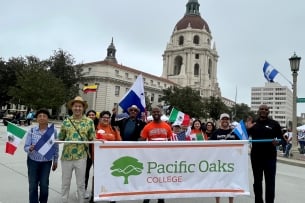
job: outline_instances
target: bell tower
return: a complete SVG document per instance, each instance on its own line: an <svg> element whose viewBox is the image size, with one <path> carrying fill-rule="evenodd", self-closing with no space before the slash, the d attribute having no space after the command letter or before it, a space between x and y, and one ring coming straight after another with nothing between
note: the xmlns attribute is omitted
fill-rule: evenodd
<svg viewBox="0 0 305 203"><path fill-rule="evenodd" d="M105 59L105 61L109 61L115 63L117 63L116 56L115 58L116 50L113 42L113 38L112 37L111 44L108 46L107 51L107 55Z"/></svg>
<svg viewBox="0 0 305 203"><path fill-rule="evenodd" d="M212 43L212 37L210 29L206 21L201 16L199 10L200 5L197 0L189 0L186 6L186 11L184 16L178 22L175 26L169 41L163 55L163 70L162 77L170 80L184 87L187 86L199 91L202 97L208 97L212 96L217 97L221 96L219 85L217 81L217 67L218 55L216 49L215 43Z"/></svg>

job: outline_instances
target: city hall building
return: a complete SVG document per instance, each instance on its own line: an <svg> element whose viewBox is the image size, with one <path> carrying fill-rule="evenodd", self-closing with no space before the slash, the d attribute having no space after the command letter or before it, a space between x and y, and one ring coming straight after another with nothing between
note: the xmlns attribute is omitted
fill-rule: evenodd
<svg viewBox="0 0 305 203"><path fill-rule="evenodd" d="M117 106L119 102L132 85L139 74L142 74L144 81L144 91L152 106L158 106L162 107L164 105L160 99L163 94L163 90L173 86L185 87L188 86L200 92L200 96L205 97L221 97L221 93L217 79L217 66L218 56L217 52L210 29L207 23L201 16L199 10L200 5L197 0L189 0L186 5L186 10L184 15L176 24L171 35L163 54L163 70L161 76L153 75L133 68L118 64L116 57L116 50L113 38L107 50L107 54L104 60L83 64L83 73L86 81L78 85L80 89L88 85L96 85L96 92L84 94L82 91L80 94L88 103L90 109L95 109L96 111L109 110Z"/></svg>

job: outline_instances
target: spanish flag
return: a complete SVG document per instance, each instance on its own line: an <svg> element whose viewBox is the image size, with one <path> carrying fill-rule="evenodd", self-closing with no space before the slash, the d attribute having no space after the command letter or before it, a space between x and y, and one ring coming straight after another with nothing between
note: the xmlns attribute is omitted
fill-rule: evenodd
<svg viewBox="0 0 305 203"><path fill-rule="evenodd" d="M96 92L97 91L97 87L99 86L95 85L87 85L89 86L84 86L83 89L83 91L85 94L91 92Z"/></svg>

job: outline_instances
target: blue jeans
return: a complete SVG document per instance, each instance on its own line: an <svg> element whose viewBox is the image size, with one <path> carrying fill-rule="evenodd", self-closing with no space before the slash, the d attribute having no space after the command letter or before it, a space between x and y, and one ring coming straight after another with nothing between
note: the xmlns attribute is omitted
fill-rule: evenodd
<svg viewBox="0 0 305 203"><path fill-rule="evenodd" d="M290 148L291 150L292 144L291 143L287 143L285 151L285 156L288 157L289 157L290 153Z"/></svg>
<svg viewBox="0 0 305 203"><path fill-rule="evenodd" d="M28 172L29 192L29 203L47 203L48 199L49 181L49 177L52 164L52 161L41 162L35 161L31 159L28 156L27 161ZM38 197L38 186L40 187L40 191L39 198Z"/></svg>
<svg viewBox="0 0 305 203"><path fill-rule="evenodd" d="M262 183L263 179L263 175L264 175L265 181L265 203L274 203L275 191L275 186L276 166L276 159L269 159L265 160L261 158L255 158L251 157L252 169L253 170L254 182L253 186L255 197L255 203L264 203L263 198Z"/></svg>

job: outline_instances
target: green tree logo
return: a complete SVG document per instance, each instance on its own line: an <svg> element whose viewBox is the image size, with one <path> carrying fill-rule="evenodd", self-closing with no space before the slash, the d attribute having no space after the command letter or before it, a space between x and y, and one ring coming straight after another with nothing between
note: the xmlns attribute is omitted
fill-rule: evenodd
<svg viewBox="0 0 305 203"><path fill-rule="evenodd" d="M127 156L124 156L114 161L113 164L110 169L112 170L112 175L117 177L122 176L124 177L124 184L128 184L128 177L132 175L138 175L142 173L143 167L143 163L140 162L135 158Z"/></svg>

